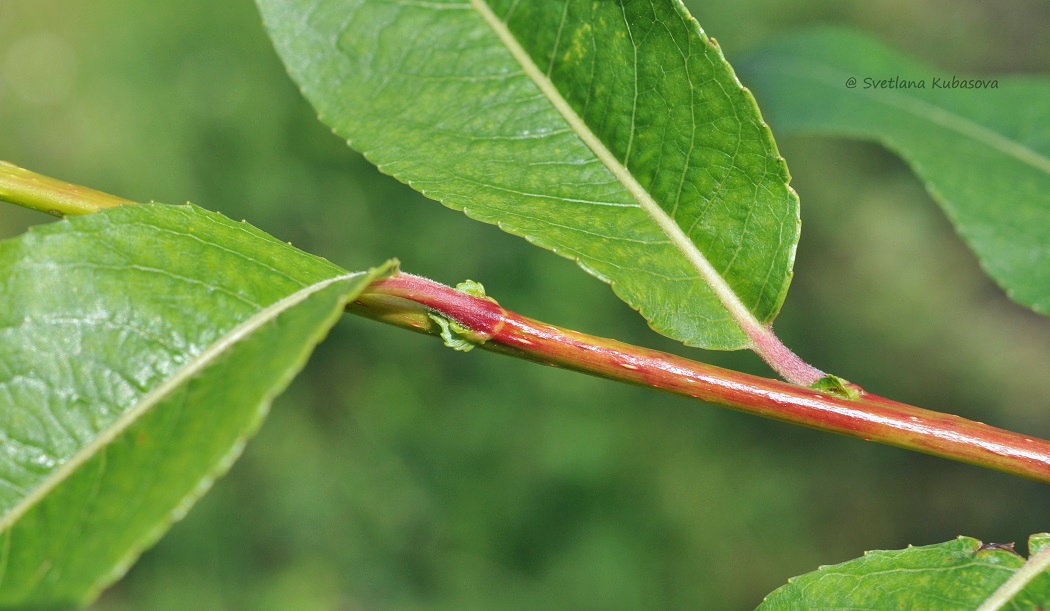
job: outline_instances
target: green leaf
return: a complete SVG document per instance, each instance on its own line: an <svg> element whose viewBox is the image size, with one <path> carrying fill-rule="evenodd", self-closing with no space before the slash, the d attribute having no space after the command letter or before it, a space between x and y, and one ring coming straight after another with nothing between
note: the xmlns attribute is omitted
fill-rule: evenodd
<svg viewBox="0 0 1050 611"><path fill-rule="evenodd" d="M37 228L23 236L0 243L0 284L5 306L0 311L0 607L65 605L88 601L113 581L225 472L259 424L271 401L288 383L342 311L373 277L391 268L353 275L250 227L192 206L143 205L122 207Z"/></svg>
<svg viewBox="0 0 1050 611"><path fill-rule="evenodd" d="M589 0L257 0L276 46L291 74L326 124L388 173L445 204L576 261L583 269L612 285L617 294L646 317L655 330L695 346L728 350L748 346L776 316L789 284L799 229L797 198L787 184L789 174L749 93L741 87L714 40L707 37L679 0L596 2Z"/></svg>
<svg viewBox="0 0 1050 611"><path fill-rule="evenodd" d="M849 31L821 29L792 35L757 52L739 67L778 129L875 139L904 158L914 169L988 272L1015 301L1050 315L1050 103L1050 79L1043 77L974 77L931 68L866 37ZM972 85L979 88L936 88L943 83ZM849 78L857 80L854 89L846 86Z"/></svg>
<svg viewBox="0 0 1050 611"><path fill-rule="evenodd" d="M939 544L889 551L869 551L864 556L836 565L822 567L815 571L795 578L766 597L759 609L919 609L936 610L975 609L990 596L1025 563L1024 559L1005 546L985 545L973 538L960 537L955 540ZM1024 611L1045 606L1050 602L1050 572L1043 572L1034 578L1003 608ZM1029 544L1030 554L1037 554L1047 535L1033 535Z"/></svg>

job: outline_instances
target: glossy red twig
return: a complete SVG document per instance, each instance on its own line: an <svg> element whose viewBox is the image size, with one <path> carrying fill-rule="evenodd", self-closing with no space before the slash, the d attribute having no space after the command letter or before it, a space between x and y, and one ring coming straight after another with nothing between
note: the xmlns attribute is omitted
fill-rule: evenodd
<svg viewBox="0 0 1050 611"><path fill-rule="evenodd" d="M400 274L373 283L351 309L357 313L422 332L435 333L437 328L427 314L432 311L461 324L487 340L482 347L529 360L692 397L753 414L970 463L1050 483L1050 441L1015 433L955 416L914 407L861 391L860 398L851 400L775 380L719 368L666 353L564 329L508 311L492 300L475 297L422 277Z"/></svg>

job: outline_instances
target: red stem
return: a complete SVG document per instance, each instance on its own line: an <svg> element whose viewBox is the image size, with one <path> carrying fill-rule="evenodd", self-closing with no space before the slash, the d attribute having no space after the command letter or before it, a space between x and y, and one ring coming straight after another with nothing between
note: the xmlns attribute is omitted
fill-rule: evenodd
<svg viewBox="0 0 1050 611"><path fill-rule="evenodd" d="M1050 483L1050 441L1022 435L958 417L903 404L863 391L858 399L851 400L775 380L719 368L666 353L556 327L503 309L497 302L469 295L422 277L400 274L373 283L352 308L356 312L393 324L431 333L436 331L426 312L433 311L456 321L487 339L482 347L542 363L693 397L753 414L970 463Z"/></svg>

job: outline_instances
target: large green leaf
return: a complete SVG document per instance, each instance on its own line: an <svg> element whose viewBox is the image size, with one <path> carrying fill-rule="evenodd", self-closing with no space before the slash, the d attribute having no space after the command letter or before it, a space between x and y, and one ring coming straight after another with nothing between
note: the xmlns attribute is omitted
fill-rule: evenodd
<svg viewBox="0 0 1050 611"><path fill-rule="evenodd" d="M864 556L837 565L827 566L795 578L769 595L758 609L764 610L789 609L906 609L943 610L976 609L984 602L1026 562L1023 558L1002 546L986 546L976 539L961 536L950 542L901 550L867 552ZM1019 611L1045 608L1050 601L1050 572L1043 571L1027 577L1004 608ZM1032 535L1028 550L1034 555L1050 544L1050 534Z"/></svg>
<svg viewBox="0 0 1050 611"><path fill-rule="evenodd" d="M857 33L823 29L795 34L758 51L739 67L778 129L853 136L877 140L903 157L915 170L989 273L1015 301L1050 315L1050 102L1050 77L974 77L928 67Z"/></svg>
<svg viewBox="0 0 1050 611"><path fill-rule="evenodd" d="M430 0L257 0L276 46L291 73L324 121L386 172L445 204L577 261L584 269L608 283L657 330L692 345L725 349L745 347L777 315L789 283L799 228L797 198L787 185L788 173L749 93L742 88L714 41L707 37L679 0Z"/></svg>
<svg viewBox="0 0 1050 611"><path fill-rule="evenodd" d="M0 243L0 456L0 606L39 606L83 602L122 574L138 554L180 517L238 455L247 436L255 430L274 396L284 388L348 302L380 271L352 275L321 259L304 253L247 225L191 206L146 205L125 207L36 228L22 237Z"/></svg>

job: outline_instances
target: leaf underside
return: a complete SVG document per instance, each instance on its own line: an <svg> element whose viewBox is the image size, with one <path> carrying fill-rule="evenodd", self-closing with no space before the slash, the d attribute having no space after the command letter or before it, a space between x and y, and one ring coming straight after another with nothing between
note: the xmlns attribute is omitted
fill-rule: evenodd
<svg viewBox="0 0 1050 611"><path fill-rule="evenodd" d="M864 556L836 565L822 567L816 571L794 578L768 596L758 609L768 611L780 609L917 609L940 610L975 609L1000 587L1026 561L1016 553L1000 546L985 546L974 538L960 537L953 541L901 550L867 552ZM1025 611L1046 607L1050 600L1050 573L1045 572L1031 580L1003 609L1014 611ZM1050 542L1050 534L1032 535L1028 551L1033 555Z"/></svg>
<svg viewBox="0 0 1050 611"><path fill-rule="evenodd" d="M747 335L722 303L732 298L761 325L773 321L789 285L799 227L797 198L787 185L788 173L749 93L742 88L718 48L677 0L594 2L587 0L394 1L388 0L257 0L272 38L291 74L325 123L386 172L446 205L574 260L591 274L611 284L618 295L645 316L655 330L695 346L730 350L748 345ZM698 271L697 256L724 282L721 291Z"/></svg>
<svg viewBox="0 0 1050 611"><path fill-rule="evenodd" d="M1050 77L974 77L928 67L861 34L835 29L822 29L790 35L756 52L738 66L778 129L864 138L881 142L909 163L979 259L984 269L1014 300L1043 314L1050 314L1050 103ZM961 88L953 83L976 79L997 81L995 88ZM857 79L855 88L845 86L850 77ZM895 85L875 83L896 78ZM934 81L949 84L948 88L937 87Z"/></svg>
<svg viewBox="0 0 1050 611"><path fill-rule="evenodd" d="M125 571L138 554L162 535L230 465L262 419L272 398L285 387L349 301L379 272L351 275L324 260L306 254L249 226L191 206L128 206L36 228L26 235L0 243L0 283L5 303L0 315L0 607L65 605L88 601Z"/></svg>

